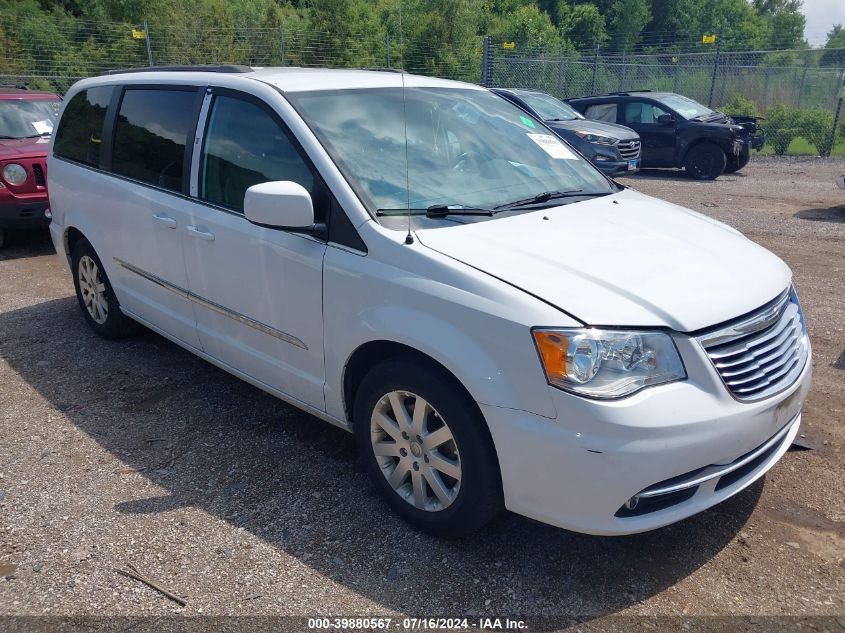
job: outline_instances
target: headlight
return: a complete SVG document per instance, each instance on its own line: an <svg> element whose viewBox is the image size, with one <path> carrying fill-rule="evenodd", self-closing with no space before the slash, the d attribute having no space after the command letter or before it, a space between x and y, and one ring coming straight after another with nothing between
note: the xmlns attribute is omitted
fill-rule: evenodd
<svg viewBox="0 0 845 633"><path fill-rule="evenodd" d="M592 143L607 145L611 145L615 144L617 139L601 135L593 134L581 131L576 131L575 134L587 142Z"/></svg>
<svg viewBox="0 0 845 633"><path fill-rule="evenodd" d="M15 163L9 163L3 168L2 173L3 177L8 183L16 186L24 183L27 178L27 173L25 169L22 165Z"/></svg>
<svg viewBox="0 0 845 633"><path fill-rule="evenodd" d="M616 398L629 395L645 387L687 378L685 369L673 341L669 335L661 332L588 329L534 329L533 335L548 381L559 388L592 398Z"/></svg>

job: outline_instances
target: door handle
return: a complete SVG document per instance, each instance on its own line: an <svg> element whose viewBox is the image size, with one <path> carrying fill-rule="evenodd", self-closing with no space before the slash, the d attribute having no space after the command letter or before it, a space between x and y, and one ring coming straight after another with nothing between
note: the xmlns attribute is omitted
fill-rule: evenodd
<svg viewBox="0 0 845 633"><path fill-rule="evenodd" d="M170 217L165 214L153 214L153 219L157 222L169 228L174 229L178 226L176 220Z"/></svg>
<svg viewBox="0 0 845 633"><path fill-rule="evenodd" d="M191 236L208 241L214 241L215 237L213 233L199 229L197 226L191 225L187 225L186 229Z"/></svg>

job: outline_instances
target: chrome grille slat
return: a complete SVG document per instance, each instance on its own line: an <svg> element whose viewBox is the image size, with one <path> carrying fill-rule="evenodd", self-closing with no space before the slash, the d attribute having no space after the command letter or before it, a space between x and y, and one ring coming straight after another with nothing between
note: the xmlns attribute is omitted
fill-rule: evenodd
<svg viewBox="0 0 845 633"><path fill-rule="evenodd" d="M752 348L757 355L770 353L769 351L781 346L786 339L790 339L795 335L795 331L800 328L800 322L792 324L787 328L781 331L781 334L775 342L765 346L764 348ZM748 362L748 357L743 357L738 360L723 362L717 362L716 365L720 371L734 367L742 364ZM741 350L744 352L749 349L745 347Z"/></svg>
<svg viewBox="0 0 845 633"><path fill-rule="evenodd" d="M804 317L793 289L784 295L734 324L716 329L699 336L698 339L728 389L738 400L751 401L766 398L790 386L798 377L806 364L809 353L809 345Z"/></svg>
<svg viewBox="0 0 845 633"><path fill-rule="evenodd" d="M776 337L785 329L790 325L794 314L790 314L788 320L780 320L774 325L753 335L744 335L739 343L733 344L720 343L717 349L710 354L712 358L725 358L748 351L751 347L757 347ZM789 310L789 304L787 304L787 310Z"/></svg>
<svg viewBox="0 0 845 633"><path fill-rule="evenodd" d="M758 356L752 361L746 361L752 363L751 366L735 371L724 371L724 368L717 366L723 378L734 378L754 370L761 369L772 362L789 354L797 345L794 335L786 338L775 348L770 351L767 351L765 356Z"/></svg>
<svg viewBox="0 0 845 633"><path fill-rule="evenodd" d="M623 158L627 160L638 158L640 154L641 145L640 141L621 141L616 145Z"/></svg>

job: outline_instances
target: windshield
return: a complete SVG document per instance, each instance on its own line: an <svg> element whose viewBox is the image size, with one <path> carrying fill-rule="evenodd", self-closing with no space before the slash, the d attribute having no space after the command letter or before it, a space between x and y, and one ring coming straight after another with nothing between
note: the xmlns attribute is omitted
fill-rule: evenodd
<svg viewBox="0 0 845 633"><path fill-rule="evenodd" d="M0 138L28 138L51 134L56 120L59 107L59 101L39 100L0 100Z"/></svg>
<svg viewBox="0 0 845 633"><path fill-rule="evenodd" d="M549 95L537 93L518 93L519 97L544 120L557 120L568 121L585 118L567 104Z"/></svg>
<svg viewBox="0 0 845 633"><path fill-rule="evenodd" d="M715 114L712 110L701 104L685 96L674 94L657 97L657 100L668 106L686 119L691 119L700 117L705 118Z"/></svg>
<svg viewBox="0 0 845 633"><path fill-rule="evenodd" d="M425 209L434 205L489 208L548 191L579 191L586 195L601 195L615 191L614 186L592 166L554 136L537 121L507 101L484 90L441 88L406 88L404 103L402 87L290 93L286 95L300 112L371 212L381 209Z"/></svg>

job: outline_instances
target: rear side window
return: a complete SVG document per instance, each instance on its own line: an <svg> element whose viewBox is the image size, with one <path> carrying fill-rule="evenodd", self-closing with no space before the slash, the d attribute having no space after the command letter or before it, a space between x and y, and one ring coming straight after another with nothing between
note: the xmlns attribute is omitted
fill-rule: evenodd
<svg viewBox="0 0 845 633"><path fill-rule="evenodd" d="M315 197L315 184L313 175L309 167L286 133L268 113L256 104L241 99L225 96L216 96L211 111L203 150L199 181L199 198L243 213L244 194L250 186L269 181L292 181L301 185ZM315 215L319 207L315 199Z"/></svg>
<svg viewBox="0 0 845 633"><path fill-rule="evenodd" d="M56 134L53 151L54 155L89 165L99 167L102 139L103 125L113 90L113 86L101 86L78 92L67 104Z"/></svg>
<svg viewBox="0 0 845 633"><path fill-rule="evenodd" d="M617 115L617 104L613 103L609 103L607 104L599 104L591 105L586 109L585 116L586 118L596 120L615 123Z"/></svg>
<svg viewBox="0 0 845 633"><path fill-rule="evenodd" d="M182 191L183 172L186 141L193 126L194 114L195 91L160 89L128 89L124 92L117 118L112 156L112 172L159 187L175 191Z"/></svg>
<svg viewBox="0 0 845 633"><path fill-rule="evenodd" d="M627 123L642 124L656 124L659 116L663 114L668 114L665 110L653 104L646 102L629 102L624 105L623 122Z"/></svg>

